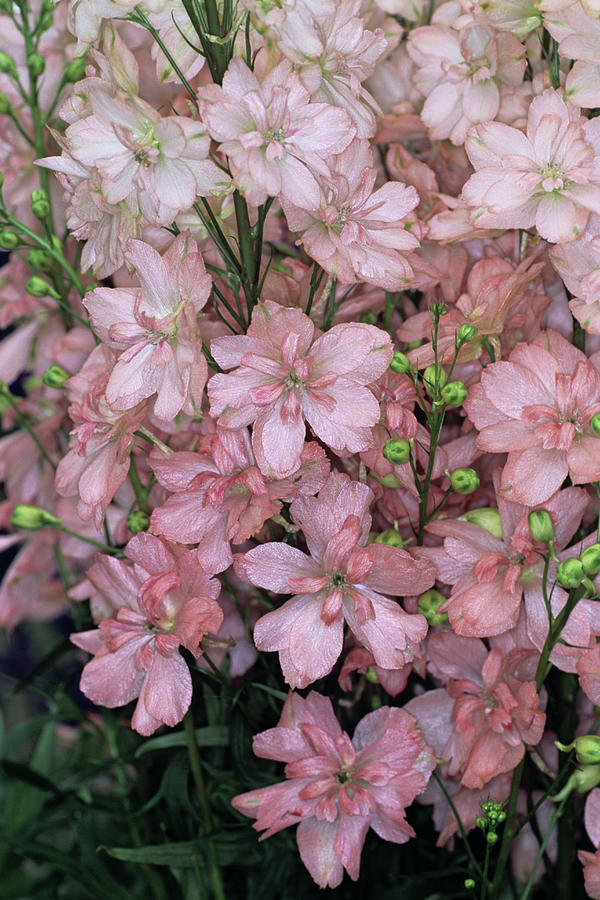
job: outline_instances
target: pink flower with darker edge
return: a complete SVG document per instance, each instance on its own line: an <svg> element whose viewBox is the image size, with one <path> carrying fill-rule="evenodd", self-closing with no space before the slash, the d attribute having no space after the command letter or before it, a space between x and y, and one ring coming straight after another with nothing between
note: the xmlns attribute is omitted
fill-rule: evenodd
<svg viewBox="0 0 600 900"><path fill-rule="evenodd" d="M255 736L253 746L256 756L285 762L287 781L237 796L231 801L237 810L256 819L254 829L265 830L261 840L299 822L297 841L301 859L319 887L336 887L341 883L345 869L354 881L358 880L361 854L367 830L371 827L382 839L403 844L415 834L405 817L405 809L425 788L435 764L433 753L425 743L413 717L400 708L382 707L366 716L357 724L352 741L337 722L329 699L312 691L306 699L294 693L287 697L278 726Z"/></svg>
<svg viewBox="0 0 600 900"><path fill-rule="evenodd" d="M593 900L600 900L600 843L600 787L591 791L586 800L584 818L586 830L590 840L596 848L596 852L582 851L578 852L578 858L584 867L583 872L584 876L586 893Z"/></svg>
<svg viewBox="0 0 600 900"><path fill-rule="evenodd" d="M560 488L568 474L573 484L586 484L600 479L600 440L591 429L590 421L600 410L600 372L586 356L558 333L550 330L539 334L531 344L518 344L506 361L500 361L486 367L482 374L480 383L471 389L463 408L479 432L477 443L481 450L498 453L508 452L508 458L502 474L501 489L509 499L530 506L542 504Z"/></svg>
<svg viewBox="0 0 600 900"><path fill-rule="evenodd" d="M95 703L112 708L124 705L138 698L131 726L142 735L150 735L163 724L173 726L182 720L191 702L192 684L188 666L179 652L182 645L198 659L201 655L200 641L206 633L217 633L223 620L223 612L216 601L220 588L218 581L210 578L199 565L194 552L172 546L149 534L140 534L132 538L126 549L126 555L134 564L100 555L87 574L88 580L101 592L109 584L122 602L114 618L101 622L98 629L71 635L72 642L95 656L83 669L80 686L83 693Z"/></svg>
<svg viewBox="0 0 600 900"><path fill-rule="evenodd" d="M236 369L231 374L215 374L207 384L212 413L225 428L239 428L253 423L252 448L262 474L283 479L300 468L306 430L305 419L319 439L336 451L360 452L370 444L372 427L380 420L379 404L368 387L382 375L392 358L393 350L389 335L376 327L360 323L339 324L315 338L315 324L299 309L284 308L269 300L255 307L247 335L219 337L211 342L211 354L223 369Z"/></svg>
<svg viewBox="0 0 600 900"><path fill-rule="evenodd" d="M340 473L332 473L317 497L298 498L290 506L291 519L303 530L310 554L284 543L264 543L235 560L235 571L243 580L278 593L295 594L291 599L259 620L254 628L254 639L258 650L277 651L286 682L293 687L304 687L330 672L342 651L345 620L356 640L373 654L376 665L386 669L397 669L412 661L418 644L424 639L428 628L425 618L419 614L410 615L396 602L381 592L395 596L420 594L434 584L435 570L428 561L414 559L405 550L381 544L366 545L371 525L369 510L373 495L369 488Z"/></svg>

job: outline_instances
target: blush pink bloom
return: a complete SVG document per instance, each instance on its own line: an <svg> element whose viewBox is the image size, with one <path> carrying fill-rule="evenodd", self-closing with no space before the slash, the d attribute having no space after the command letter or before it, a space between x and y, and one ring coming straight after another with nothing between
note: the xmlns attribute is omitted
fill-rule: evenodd
<svg viewBox="0 0 600 900"><path fill-rule="evenodd" d="M413 559L405 550L381 544L366 545L371 525L369 510L373 495L369 488L338 473L333 473L317 497L297 498L290 507L291 518L304 532L310 555L285 543L265 543L236 559L235 570L243 580L275 592L295 595L278 609L262 617L255 626L254 637L258 650L277 651L286 682L293 687L304 687L330 672L342 651L345 620L357 642L372 653L376 664L386 669L400 668L414 658L416 646L426 636L427 624L423 616L407 614L398 603L383 595L401 596L420 594L433 584L435 572L429 561Z"/></svg>
<svg viewBox="0 0 600 900"><path fill-rule="evenodd" d="M293 477L284 480L266 478L256 466L248 429L231 430L217 427L216 433L200 438L196 452L180 451L165 459L162 455L152 456L149 462L158 482L171 493L170 497L152 512L151 530L173 541L188 544L198 544L197 551L200 562L207 571L222 572L233 563L231 544L241 544L259 531L267 520L281 512L283 500L290 501L301 493L315 494L323 485L329 473L329 464L321 447L315 443L305 444L300 457L301 465Z"/></svg>
<svg viewBox="0 0 600 900"><path fill-rule="evenodd" d="M440 709L449 710L448 696L453 702L451 716L453 727L441 755L446 762L448 776L460 775L462 785L471 789L480 789L494 777L514 769L524 756L526 744L534 746L542 739L546 717L541 709L535 683L538 653L526 650L514 650L504 656L499 648L488 650L482 641L458 636L449 631L438 631L428 640L428 654L432 670L445 684L445 690L429 692L411 701L409 708L426 733L440 720Z"/></svg>
<svg viewBox="0 0 600 900"><path fill-rule="evenodd" d="M252 446L261 473L283 479L300 468L307 422L318 438L334 450L356 452L367 448L372 430L379 418L379 405L367 386L377 380L389 365L393 352L389 335L376 327L360 323L340 324L315 338L315 325L301 310L284 308L270 300L255 306L247 335L216 338L211 342L211 353L223 370L237 367L232 374L215 374L207 384L212 413L223 427L238 428L253 423Z"/></svg>
<svg viewBox="0 0 600 900"><path fill-rule="evenodd" d="M587 357L556 331L541 332L532 344L518 344L507 359L487 366L481 376L480 384L473 387L463 407L479 432L477 445L486 452L509 453L502 475L501 489L509 499L531 506L542 504L559 489L568 474L573 484L586 484L600 479L600 440L590 429L590 419L600 411L600 373Z"/></svg>
<svg viewBox="0 0 600 900"><path fill-rule="evenodd" d="M374 191L377 175L369 142L356 140L333 160L331 177L323 179L321 200L310 210L302 208L296 196L281 199L290 230L298 233L298 243L329 273L343 283L365 281L389 290L400 290L407 286L414 273L403 251L411 251L419 246L417 219L411 215L418 205L419 197L414 187L397 182L388 182Z"/></svg>
<svg viewBox="0 0 600 900"><path fill-rule="evenodd" d="M286 781L234 797L233 807L256 820L253 828L265 831L261 840L298 822L297 843L302 861L319 887L338 887L346 870L354 882L358 879L361 854L366 834L370 826L382 839L403 844L415 834L405 817L405 810L425 788L435 764L433 753L426 745L413 717L400 708L382 707L366 716L357 724L352 741L337 722L329 699L311 691L306 700L293 692L287 697L278 726L255 736L253 746L256 756L286 762Z"/></svg>
<svg viewBox="0 0 600 900"><path fill-rule="evenodd" d="M551 260L573 298L569 302L569 310L585 330L593 334L600 334L600 236L586 233L580 240L556 245L550 253Z"/></svg>
<svg viewBox="0 0 600 900"><path fill-rule="evenodd" d="M587 834L596 849L595 854L585 850L578 853L578 858L584 867L583 872L584 876L586 893L593 900L600 900L600 848L600 811L600 789L595 787L589 794L586 800L584 818Z"/></svg>
<svg viewBox="0 0 600 900"><path fill-rule="evenodd" d="M124 259L135 268L140 288L98 288L87 294L84 300L94 331L109 346L119 354L106 386L106 400L114 410L128 410L155 394L154 413L157 418L171 422L181 410L193 417L200 410L207 376L207 365L202 349L202 340L198 326L198 317L210 294L212 282L192 235L181 233L162 257L150 244L135 240L129 241Z"/></svg>
<svg viewBox="0 0 600 900"><path fill-rule="evenodd" d="M313 209L319 206L320 190L315 175L329 176L329 168L325 161L331 155L342 152L354 137L355 129L347 111L325 103L312 103L308 92L287 60L281 62L260 80L239 57L234 56L224 76L222 86L211 85L201 90L199 103L202 119L212 138L221 144L219 148L227 156L236 187L255 205L263 204L268 196L291 199L303 208ZM255 67L258 73L260 66L260 58Z"/></svg>
<svg viewBox="0 0 600 900"><path fill-rule="evenodd" d="M73 643L95 655L82 672L81 689L93 702L110 708L122 706L138 698L131 726L142 735L150 735L163 724L174 726L183 718L191 702L192 684L188 667L178 649L183 646L198 659L201 655L200 641L207 632L217 634L224 615L216 600L220 587L217 581L208 577L191 551L167 545L153 535L139 534L129 542L125 554L134 564L100 555L87 574L89 581L101 592L108 583L111 587L110 603L120 606L115 616L100 623L99 629L71 635Z"/></svg>
<svg viewBox="0 0 600 900"><path fill-rule="evenodd" d="M478 227L536 229L540 236L553 243L572 240L579 237L585 228L590 212L600 213L600 122L596 119L588 120L582 117L579 109L564 100L558 91L548 90L534 99L529 107L526 133L499 122L492 122L474 127L469 134L465 146L471 162L476 171L463 187L462 199L475 210L471 220Z"/></svg>

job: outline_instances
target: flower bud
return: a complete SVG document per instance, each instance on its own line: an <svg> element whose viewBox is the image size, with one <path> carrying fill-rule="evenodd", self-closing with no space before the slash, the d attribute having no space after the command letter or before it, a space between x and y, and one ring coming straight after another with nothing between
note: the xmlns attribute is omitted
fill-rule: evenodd
<svg viewBox="0 0 600 900"><path fill-rule="evenodd" d="M554 795L550 798L553 802L558 803L562 801L571 794L573 790L583 793L590 791L600 783L600 765L586 765L581 768L576 770L569 778L567 782L560 792Z"/></svg>
<svg viewBox="0 0 600 900"><path fill-rule="evenodd" d="M412 366L406 354L399 351L395 351L391 363L390 361L389 369L397 374L405 374L412 370Z"/></svg>
<svg viewBox="0 0 600 900"><path fill-rule="evenodd" d="M27 259L30 266L35 269L39 269L41 271L50 271L52 267L52 257L45 251L39 248L34 248L29 253Z"/></svg>
<svg viewBox="0 0 600 900"><path fill-rule="evenodd" d="M490 831L486 836L486 840L488 844L493 845L495 845L499 839L499 835L497 833Z"/></svg>
<svg viewBox="0 0 600 900"><path fill-rule="evenodd" d="M485 829L487 825L487 821L483 816L482 818L481 816L476 818L475 823L476 827L480 828L481 830L485 830Z"/></svg>
<svg viewBox="0 0 600 900"><path fill-rule="evenodd" d="M364 311L360 315L360 322L371 325L375 325L377 321L377 314L372 310L369 309Z"/></svg>
<svg viewBox="0 0 600 900"><path fill-rule="evenodd" d="M438 591L434 589L430 589L421 595L418 600L418 612L425 617L429 624L433 626L438 626L444 624L448 621L448 614L445 612L439 612L440 607L446 602L447 598Z"/></svg>
<svg viewBox="0 0 600 900"><path fill-rule="evenodd" d="M470 890L474 889L476 885L476 883L474 879L470 878L466 878L464 881L464 885L465 889Z"/></svg>
<svg viewBox="0 0 600 900"><path fill-rule="evenodd" d="M376 536L373 542L395 547L402 548L404 546L402 538L396 530L392 528L393 529L387 529Z"/></svg>
<svg viewBox="0 0 600 900"><path fill-rule="evenodd" d="M45 59L40 53L31 53L27 59L27 65L29 70L34 77L38 77L42 75L45 69Z"/></svg>
<svg viewBox="0 0 600 900"><path fill-rule="evenodd" d="M467 390L463 382L457 381L446 383L441 391L441 398L447 406L459 406L463 404L467 397Z"/></svg>
<svg viewBox="0 0 600 900"><path fill-rule="evenodd" d="M14 78L18 78L16 66L13 59L4 51L0 51L0 73L6 74Z"/></svg>
<svg viewBox="0 0 600 900"><path fill-rule="evenodd" d="M422 376L425 389L431 396L435 391L437 382L438 387L441 388L445 385L448 379L448 376L444 369L440 366L436 366L432 364L425 369Z"/></svg>
<svg viewBox="0 0 600 900"><path fill-rule="evenodd" d="M470 324L464 323L460 328L458 334L458 340L462 343L470 342L475 338L477 334L477 330L476 326Z"/></svg>
<svg viewBox="0 0 600 900"><path fill-rule="evenodd" d="M46 191L42 189L32 191L31 196L31 208L34 215L39 219L44 219L49 214L50 210L48 197Z"/></svg>
<svg viewBox="0 0 600 900"><path fill-rule="evenodd" d="M480 480L473 468L457 468L451 474L446 472L450 480L450 485L455 492L463 495L467 495L474 492L480 486Z"/></svg>
<svg viewBox="0 0 600 900"><path fill-rule="evenodd" d="M62 520L41 508L24 504L16 504L11 520L12 527L30 530L36 530L49 525L60 525Z"/></svg>
<svg viewBox="0 0 600 900"><path fill-rule="evenodd" d="M366 670L365 677L368 682L374 684L378 684L379 682L378 678L373 666L369 666Z"/></svg>
<svg viewBox="0 0 600 900"><path fill-rule="evenodd" d="M49 387L57 389L61 389L70 376L61 366L55 364L50 366L42 376L42 380L43 384Z"/></svg>
<svg viewBox="0 0 600 900"><path fill-rule="evenodd" d="M586 575L595 576L600 572L600 543L596 543L585 549L581 554L579 558L582 564L583 570Z"/></svg>
<svg viewBox="0 0 600 900"><path fill-rule="evenodd" d="M585 575L581 561L579 559L571 558L560 563L557 570L556 577L557 582L563 587L574 588L580 584Z"/></svg>
<svg viewBox="0 0 600 900"><path fill-rule="evenodd" d="M411 446L408 440L402 439L391 439L385 442L383 449L383 456L390 462L394 464L406 464L410 458L411 454Z"/></svg>
<svg viewBox="0 0 600 900"><path fill-rule="evenodd" d="M381 477L376 476L371 472L372 477L376 479L380 483L384 486L389 488L396 489L402 487L402 483L397 479L393 472L388 474L388 475Z"/></svg>
<svg viewBox="0 0 600 900"><path fill-rule="evenodd" d="M9 251L13 250L19 243L19 238L14 232L7 229L2 229L0 232L0 248Z"/></svg>
<svg viewBox="0 0 600 900"><path fill-rule="evenodd" d="M75 57L66 69L63 75L63 81L66 83L74 83L82 79L85 75L86 61L84 57Z"/></svg>
<svg viewBox="0 0 600 900"><path fill-rule="evenodd" d="M591 430L596 436L600 436L600 413L596 413L591 419L590 422L590 426Z"/></svg>
<svg viewBox="0 0 600 900"><path fill-rule="evenodd" d="M8 114L11 109L11 104L7 97L2 93L0 93L0 115L4 115Z"/></svg>
<svg viewBox="0 0 600 900"><path fill-rule="evenodd" d="M38 298L51 297L54 299L60 299L60 295L56 291L46 280L38 276L32 276L25 287L26 291L31 295Z"/></svg>
<svg viewBox="0 0 600 900"><path fill-rule="evenodd" d="M578 763L584 765L596 765L600 764L600 737L596 735L586 735L575 738L570 744L565 745L558 741L554 742L558 749L565 753L575 748Z"/></svg>
<svg viewBox="0 0 600 900"><path fill-rule="evenodd" d="M554 527L551 514L545 509L531 511L528 517L529 530L534 541L548 545L552 543L554 539Z"/></svg>
<svg viewBox="0 0 600 900"><path fill-rule="evenodd" d="M496 537L501 540L503 539L503 533L501 520L499 511L495 508L478 508L470 510L458 517L461 520L469 522L483 528Z"/></svg>
<svg viewBox="0 0 600 900"><path fill-rule="evenodd" d="M126 524L128 529L135 534L146 531L149 525L150 521L149 515L141 510L134 510L129 513Z"/></svg>

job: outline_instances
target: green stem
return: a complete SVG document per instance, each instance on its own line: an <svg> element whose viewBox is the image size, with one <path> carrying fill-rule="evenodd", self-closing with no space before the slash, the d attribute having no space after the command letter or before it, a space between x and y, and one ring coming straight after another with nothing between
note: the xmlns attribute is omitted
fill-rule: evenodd
<svg viewBox="0 0 600 900"><path fill-rule="evenodd" d="M123 552L121 549L113 547L80 534L65 527L62 525L57 524L48 526L76 538L101 550L106 553L119 557L123 557Z"/></svg>
<svg viewBox="0 0 600 900"><path fill-rule="evenodd" d="M485 853L480 896L480 900L486 900L488 887L488 876L490 856L491 849L491 845L486 839L486 846Z"/></svg>
<svg viewBox="0 0 600 900"><path fill-rule="evenodd" d="M506 813L506 818L503 832L501 845L495 870L494 877L490 893L490 900L498 900L505 870L508 860L512 841L515 833L513 825L516 811L518 795L525 761L525 756L514 770Z"/></svg>
<svg viewBox="0 0 600 900"><path fill-rule="evenodd" d="M535 881L535 875L547 845L552 835L552 832L557 821L561 820L563 811L568 798L566 796L556 810L546 831L546 833L537 853L530 876L520 900L528 900ZM569 865L572 862L569 859Z"/></svg>
<svg viewBox="0 0 600 900"><path fill-rule="evenodd" d="M131 456L130 461L129 474L129 478L136 500L138 508L143 512L148 513L148 499L141 483L139 477L135 464L133 456Z"/></svg>
<svg viewBox="0 0 600 900"><path fill-rule="evenodd" d="M16 399L7 387L0 383L0 395L7 400L15 413L15 417L18 423L29 435L36 445L44 460L50 465L53 470L57 468L56 464L52 459L40 440L33 427L25 416L18 407Z"/></svg>
<svg viewBox="0 0 600 900"><path fill-rule="evenodd" d="M433 777L441 790L456 820L468 856L474 871L481 877L482 871L470 846L462 821L450 795L438 774L434 770Z"/></svg>

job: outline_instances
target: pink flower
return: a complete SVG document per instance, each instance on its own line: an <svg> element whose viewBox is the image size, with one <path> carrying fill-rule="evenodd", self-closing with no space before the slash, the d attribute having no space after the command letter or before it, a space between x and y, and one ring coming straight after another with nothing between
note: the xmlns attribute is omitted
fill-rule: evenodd
<svg viewBox="0 0 600 900"><path fill-rule="evenodd" d="M586 893L593 900L600 900L600 843L600 789L596 788L589 793L586 800L584 818L586 830L589 838L596 849L595 854L585 850L578 853L578 858L584 867L584 876Z"/></svg>
<svg viewBox="0 0 600 900"><path fill-rule="evenodd" d="M160 539L148 534L140 534L131 539L125 553L134 564L133 568L123 561L100 556L86 575L101 594L107 584L111 586L111 595L117 594L121 603L115 617L102 622L96 630L71 635L72 642L95 656L83 669L80 689L94 702L111 708L125 705L138 697L132 723L133 728L143 735L150 735L162 724L173 726L181 721L191 702L192 684L189 670L178 649L181 644L198 659L201 655L200 642L206 632L217 633L224 615L216 601L220 585L202 570L192 552L164 544Z"/></svg>
<svg viewBox="0 0 600 900"><path fill-rule="evenodd" d="M298 822L297 842L302 861L319 887L336 887L341 883L345 869L353 880L358 880L362 847L369 826L384 840L402 844L415 834L405 818L405 810L424 789L436 763L431 750L426 746L412 716L398 708L382 707L366 716L357 724L352 741L337 722L329 699L313 692L305 699L293 693L288 696L278 726L255 736L253 747L256 756L286 762L286 781L234 797L233 804L238 811L257 819L254 828L265 831L262 839Z"/></svg>
<svg viewBox="0 0 600 900"><path fill-rule="evenodd" d="M393 353L389 335L376 327L358 323L337 325L315 339L315 327L312 321L298 309L286 309L271 301L255 306L247 335L216 338L211 342L211 352L218 364L225 369L237 367L232 374L215 374L207 384L212 413L223 427L238 428L253 423L252 446L260 471L272 477L286 478L300 467L305 435L305 419L319 439L335 450L356 452L367 448L371 435L371 429L379 419L379 405L367 386L379 378L389 364Z"/></svg>
<svg viewBox="0 0 600 900"><path fill-rule="evenodd" d="M389 290L400 290L407 286L413 275L411 266L401 251L410 251L419 246L419 239L410 230L416 226L415 217L409 216L420 202L416 190L398 182L388 182L374 192L377 172L373 165L373 157L368 141L356 141L333 159L331 177L323 179L321 199L311 209L303 208L296 196L281 199L290 230L299 233L298 244L329 273L345 284L363 280Z"/></svg>
<svg viewBox="0 0 600 900"><path fill-rule="evenodd" d="M157 418L171 422L181 410L193 417L200 410L207 371L197 319L209 296L212 283L196 244L189 234L179 234L162 258L153 247L141 241L132 240L127 244L126 261L135 268L141 284L140 288L98 288L87 294L84 301L94 330L107 345L120 353L106 385L106 400L116 410L127 410L155 394L154 413Z"/></svg>
<svg viewBox="0 0 600 900"><path fill-rule="evenodd" d="M158 455L151 457L150 464L160 484L173 494L152 512L151 527L153 532L180 543L196 544L200 562L206 570L217 573L226 570L233 561L230 543L241 544L259 531L267 520L281 511L283 499L290 501L300 493L315 493L326 482L329 466L322 448L315 443L305 444L301 454L301 466L294 476L285 480L266 478L257 468L251 446L248 429L231 430L217 427L216 433L200 438L196 453L180 451L167 458Z"/></svg>
<svg viewBox="0 0 600 900"><path fill-rule="evenodd" d="M292 199L302 208L313 209L319 206L320 192L315 173L328 176L329 168L325 161L331 155L343 151L354 137L355 129L346 111L324 103L311 103L309 94L287 60L281 62L260 80L239 57L234 56L223 79L222 86L211 85L202 90L200 104L201 116L213 139L220 142L220 150L227 156L236 186L255 205L263 204L268 196ZM261 67L259 58L256 72Z"/></svg>
<svg viewBox="0 0 600 900"><path fill-rule="evenodd" d="M551 242L569 241L579 237L585 227L590 211L600 213L600 121L581 118L580 110L565 101L557 91L547 90L533 100L529 108L526 134L503 123L492 122L474 127L469 134L465 146L470 160L476 171L463 187L462 198L475 210L473 221L480 227L529 229L535 226L542 237Z"/></svg>
<svg viewBox="0 0 600 900"><path fill-rule="evenodd" d="M464 408L480 434L476 440L480 449L490 452L508 452L508 458L502 474L501 490L517 502L532 506L544 503L562 484L568 474L573 484L583 484L600 480L600 440L590 429L590 419L600 411L600 373L586 356L558 333L550 331L539 334L532 344L518 344L507 360L485 367L480 384L472 387Z"/></svg>
<svg viewBox="0 0 600 900"><path fill-rule="evenodd" d="M303 687L330 672L342 651L344 620L358 642L372 653L377 665L387 669L400 668L414 657L415 647L426 636L427 626L424 616L407 614L400 605L380 592L396 595L419 594L432 585L435 575L432 566L424 560L416 561L404 550L381 544L366 545L371 523L368 507L374 496L369 488L338 473L333 473L317 497L297 498L290 507L291 519L302 528L311 556L285 543L265 543L236 559L235 568L238 575L251 583L275 592L295 595L278 609L262 617L255 626L254 637L258 650L278 651L287 684Z"/></svg>
<svg viewBox="0 0 600 900"><path fill-rule="evenodd" d="M573 298L569 302L569 309L585 330L593 334L600 334L600 236L586 233L580 240L556 245L550 253L552 262Z"/></svg>

